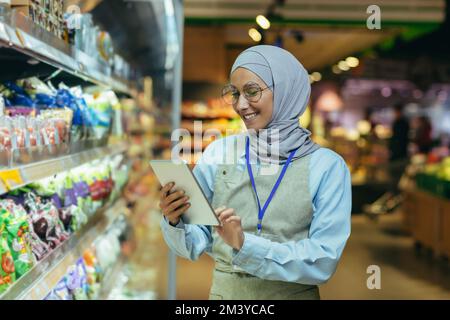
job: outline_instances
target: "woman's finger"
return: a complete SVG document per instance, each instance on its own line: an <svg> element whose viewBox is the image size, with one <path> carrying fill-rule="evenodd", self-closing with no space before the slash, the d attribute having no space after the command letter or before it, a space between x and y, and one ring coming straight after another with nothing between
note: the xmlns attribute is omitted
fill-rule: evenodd
<svg viewBox="0 0 450 320"><path fill-rule="evenodd" d="M216 209L215 208L215 213L218 217L222 211L223 212L226 208L225 206L224 206L222 206Z"/></svg>
<svg viewBox="0 0 450 320"><path fill-rule="evenodd" d="M162 188L160 192L160 201L162 202L167 195L167 194L174 185L174 183L172 182L165 184Z"/></svg>
<svg viewBox="0 0 450 320"><path fill-rule="evenodd" d="M186 204L184 205L178 209L166 215L167 218L170 219L177 218L183 214L189 209L190 205L191 204Z"/></svg>
<svg viewBox="0 0 450 320"><path fill-rule="evenodd" d="M167 211L170 212L174 211L178 208L186 203L189 199L189 197L185 196L173 202L167 207Z"/></svg>
<svg viewBox="0 0 450 320"><path fill-rule="evenodd" d="M225 223L229 223L236 222L240 223L241 221L241 217L237 216L232 216L228 218L225 221Z"/></svg>
<svg viewBox="0 0 450 320"><path fill-rule="evenodd" d="M167 207L168 206L173 202L178 200L182 197L183 197L185 193L184 190L179 190L169 195L164 199L163 204L163 205Z"/></svg>
<svg viewBox="0 0 450 320"><path fill-rule="evenodd" d="M235 214L234 209L230 209L232 208L228 209L227 209L220 213L219 217L218 217L221 222L225 221L227 219Z"/></svg>

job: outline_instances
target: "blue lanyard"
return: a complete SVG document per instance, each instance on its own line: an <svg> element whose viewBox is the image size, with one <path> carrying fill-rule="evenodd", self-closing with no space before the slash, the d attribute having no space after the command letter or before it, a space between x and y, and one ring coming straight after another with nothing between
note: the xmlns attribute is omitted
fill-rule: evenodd
<svg viewBox="0 0 450 320"><path fill-rule="evenodd" d="M246 160L247 168L252 186L255 193L257 199L258 209L259 210L258 214L257 233L261 235L262 225L262 220L264 216L265 212L273 197L280 184L291 161L297 150L292 151L283 167L282 171L275 184L269 196L262 209L257 191L256 186L249 159L250 155L249 150L249 140L247 137L246 146Z"/></svg>

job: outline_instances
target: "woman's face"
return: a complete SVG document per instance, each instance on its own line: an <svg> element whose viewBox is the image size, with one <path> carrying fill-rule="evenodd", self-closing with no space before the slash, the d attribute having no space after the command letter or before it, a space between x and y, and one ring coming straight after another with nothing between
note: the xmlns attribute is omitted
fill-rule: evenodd
<svg viewBox="0 0 450 320"><path fill-rule="evenodd" d="M231 84L239 90L240 94L237 102L233 106L234 110L238 113L243 120L247 128L256 130L265 129L271 120L273 109L273 94L271 88L266 89L266 85L263 80L254 73L244 68L237 68L231 75ZM247 100L243 93L245 87L251 86L257 84L261 89L265 89L261 93L261 98L256 102L252 102Z"/></svg>

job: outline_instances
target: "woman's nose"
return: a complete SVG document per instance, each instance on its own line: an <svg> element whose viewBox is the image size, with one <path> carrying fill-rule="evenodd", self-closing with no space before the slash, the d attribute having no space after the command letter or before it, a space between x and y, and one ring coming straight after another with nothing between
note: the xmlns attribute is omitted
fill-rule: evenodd
<svg viewBox="0 0 450 320"><path fill-rule="evenodd" d="M245 96L241 95L240 95L237 102L237 109L240 110L244 110L248 108L249 107L249 103Z"/></svg>

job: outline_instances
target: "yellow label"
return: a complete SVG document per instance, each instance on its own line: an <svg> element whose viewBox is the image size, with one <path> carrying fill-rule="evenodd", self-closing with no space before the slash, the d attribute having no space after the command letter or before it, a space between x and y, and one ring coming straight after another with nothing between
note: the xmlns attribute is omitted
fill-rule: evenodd
<svg viewBox="0 0 450 320"><path fill-rule="evenodd" d="M19 31L21 30L16 29L16 33L17 37L22 45L23 46L25 47L26 45L25 40L21 32Z"/></svg>
<svg viewBox="0 0 450 320"><path fill-rule="evenodd" d="M10 170L0 171L0 177L3 181L7 188L9 190L15 187L15 186L24 184L23 180L20 173L19 169L13 169L15 170Z"/></svg>

